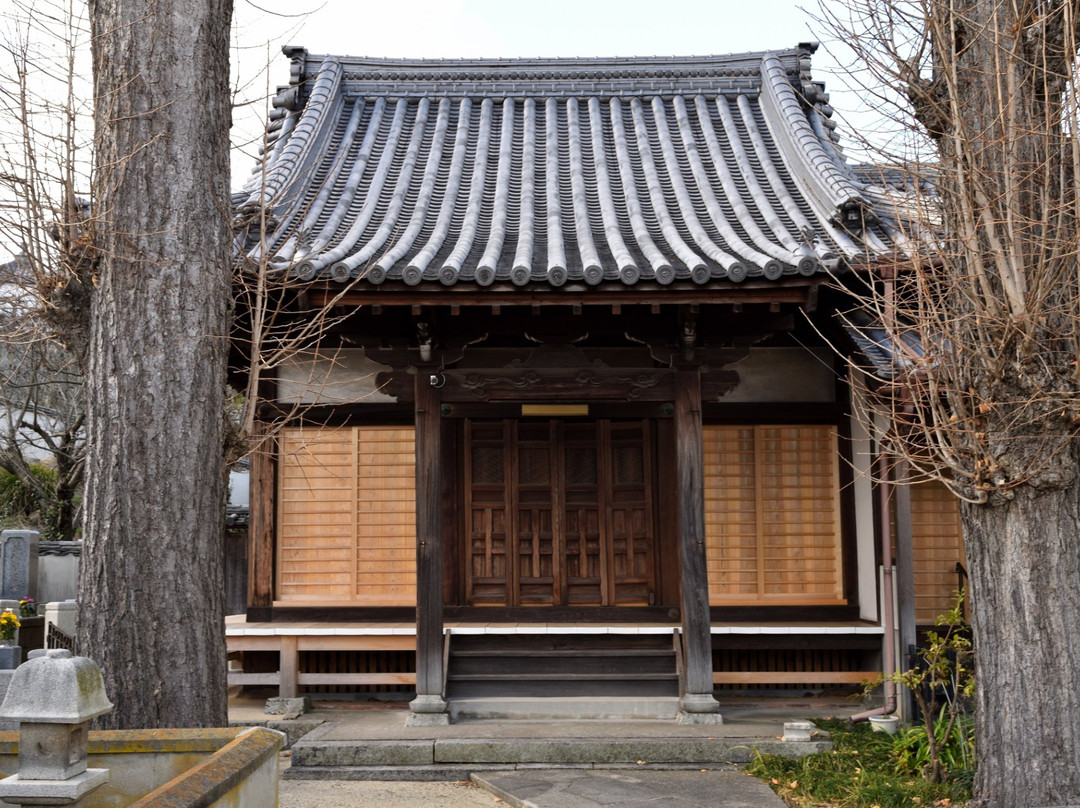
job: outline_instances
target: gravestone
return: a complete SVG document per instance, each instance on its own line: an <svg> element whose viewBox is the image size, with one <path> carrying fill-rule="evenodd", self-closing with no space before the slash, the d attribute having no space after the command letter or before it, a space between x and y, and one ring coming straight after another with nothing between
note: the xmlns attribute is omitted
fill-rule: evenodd
<svg viewBox="0 0 1080 808"><path fill-rule="evenodd" d="M38 531L21 530L5 530L0 533L0 598L18 600L28 595L37 598L38 552L39 535Z"/></svg>

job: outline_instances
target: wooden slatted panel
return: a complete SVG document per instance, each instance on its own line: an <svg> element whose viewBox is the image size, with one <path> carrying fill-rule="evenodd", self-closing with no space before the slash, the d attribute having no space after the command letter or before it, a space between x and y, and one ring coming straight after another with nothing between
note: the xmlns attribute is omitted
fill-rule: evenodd
<svg viewBox="0 0 1080 808"><path fill-rule="evenodd" d="M357 514L355 580L354 598L359 603L375 605L416 605L416 508L415 489L416 483L414 430L410 427L355 427L357 474L356 504Z"/></svg>
<svg viewBox="0 0 1080 808"><path fill-rule="evenodd" d="M765 507L761 528L765 577L764 596L827 598L842 600L838 454L834 429L828 426L807 425L803 426L756 426L759 481L759 500Z"/></svg>
<svg viewBox="0 0 1080 808"><path fill-rule="evenodd" d="M835 429L826 425L759 425L755 426L707 426L704 431L706 497L706 536L710 599L713 605L771 602L819 604L843 603L839 504L839 468Z"/></svg>
<svg viewBox="0 0 1080 808"><path fill-rule="evenodd" d="M372 605L415 605L415 458L413 429L396 427L342 428L303 428L283 429L279 484L277 600L282 601L315 601Z"/></svg>
<svg viewBox="0 0 1080 808"><path fill-rule="evenodd" d="M754 437L754 427L705 426L704 432L705 519L707 570L711 603L718 604L731 601L753 600L759 598L761 587L758 569L758 524Z"/></svg>
<svg viewBox="0 0 1080 808"><path fill-rule="evenodd" d="M349 429L290 428L282 431L278 491L278 568L277 598L281 600L349 600L353 591L353 568L355 549L356 515L353 500L356 489L355 466L355 442Z"/></svg>
<svg viewBox="0 0 1080 808"><path fill-rule="evenodd" d="M958 587L956 563L965 563L958 502L942 483L928 482L911 487L912 533L915 583L916 621L920 625L933 624L935 618L951 607Z"/></svg>
<svg viewBox="0 0 1080 808"><path fill-rule="evenodd" d="M713 680L720 690L785 690L793 686L823 688L860 685L879 676L879 671L869 670L862 651L843 649L713 649Z"/></svg>

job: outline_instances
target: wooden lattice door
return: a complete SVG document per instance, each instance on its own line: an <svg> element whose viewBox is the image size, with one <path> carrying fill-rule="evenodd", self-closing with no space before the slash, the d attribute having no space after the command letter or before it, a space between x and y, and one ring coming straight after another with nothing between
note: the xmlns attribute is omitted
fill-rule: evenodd
<svg viewBox="0 0 1080 808"><path fill-rule="evenodd" d="M597 606L650 604L653 600L655 573L654 475L649 423L640 422L505 421L466 421L465 493L467 550L466 567L467 600L471 605L540 606Z"/></svg>

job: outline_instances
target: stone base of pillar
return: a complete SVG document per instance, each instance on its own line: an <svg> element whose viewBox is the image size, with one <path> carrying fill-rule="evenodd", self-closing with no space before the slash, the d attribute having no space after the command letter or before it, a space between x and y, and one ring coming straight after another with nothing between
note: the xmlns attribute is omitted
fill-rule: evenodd
<svg viewBox="0 0 1080 808"><path fill-rule="evenodd" d="M441 726L450 724L447 702L442 697L433 695L418 695L410 704L410 712L406 718L405 726Z"/></svg>
<svg viewBox="0 0 1080 808"><path fill-rule="evenodd" d="M677 723L684 724L714 725L724 723L719 708L719 704L711 694L704 694L690 693L682 696L679 703L680 709Z"/></svg>
<svg viewBox="0 0 1080 808"><path fill-rule="evenodd" d="M405 722L405 727L421 727L446 726L450 724L450 718L448 713L414 713L410 712L407 716Z"/></svg>
<svg viewBox="0 0 1080 808"><path fill-rule="evenodd" d="M680 711L677 718L677 724L696 725L721 725L724 723L722 715L718 712L712 713L692 713L684 711Z"/></svg>

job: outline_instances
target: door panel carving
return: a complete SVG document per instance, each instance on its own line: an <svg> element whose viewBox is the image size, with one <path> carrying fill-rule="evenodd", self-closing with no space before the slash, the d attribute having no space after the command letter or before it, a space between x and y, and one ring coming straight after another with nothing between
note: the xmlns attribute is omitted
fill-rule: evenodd
<svg viewBox="0 0 1080 808"><path fill-rule="evenodd" d="M468 603L472 605L537 606L555 605L594 606L651 604L655 587L655 479L649 422L503 421L466 421L466 528L469 541L466 565Z"/></svg>

